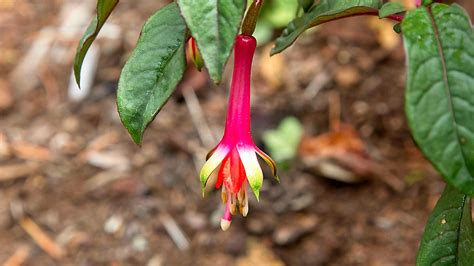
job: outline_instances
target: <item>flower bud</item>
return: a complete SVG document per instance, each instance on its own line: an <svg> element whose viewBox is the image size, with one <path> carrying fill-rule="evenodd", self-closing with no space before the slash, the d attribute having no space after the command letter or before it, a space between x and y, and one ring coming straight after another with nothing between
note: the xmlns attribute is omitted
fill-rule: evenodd
<svg viewBox="0 0 474 266"><path fill-rule="evenodd" d="M201 70L204 65L204 62L197 46L194 38L192 37L191 37L188 42L188 53L190 57L198 71L202 71Z"/></svg>

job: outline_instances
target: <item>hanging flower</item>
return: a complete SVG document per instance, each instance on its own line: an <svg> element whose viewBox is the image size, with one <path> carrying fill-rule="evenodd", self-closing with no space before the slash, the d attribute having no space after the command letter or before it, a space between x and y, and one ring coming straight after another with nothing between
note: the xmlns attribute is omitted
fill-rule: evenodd
<svg viewBox="0 0 474 266"><path fill-rule="evenodd" d="M206 162L201 171L200 176L203 192L209 177L213 171L219 167L216 185L216 189L222 187L222 200L225 205L225 211L221 221L221 228L226 231L229 227L231 222L231 215L236 214L237 210L245 217L248 212L248 199L247 184L249 185L258 200L263 181L263 174L257 159L256 153L271 167L274 176L278 179L276 173L276 165L274 161L257 147L253 142L250 130L250 82L252 61L256 46L256 40L252 36L242 35L238 35L235 42L235 54L234 67L230 92L229 99L224 136L218 145L209 152Z"/></svg>

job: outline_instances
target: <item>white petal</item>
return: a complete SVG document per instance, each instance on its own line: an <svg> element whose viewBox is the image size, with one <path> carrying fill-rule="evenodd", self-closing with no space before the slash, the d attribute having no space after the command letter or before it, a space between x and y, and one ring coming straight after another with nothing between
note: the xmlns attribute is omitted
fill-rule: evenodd
<svg viewBox="0 0 474 266"><path fill-rule="evenodd" d="M203 191L203 194L208 179L211 174L220 164L227 154L228 154L229 150L227 147L218 147L212 155L206 162L202 168L200 172L200 179Z"/></svg>

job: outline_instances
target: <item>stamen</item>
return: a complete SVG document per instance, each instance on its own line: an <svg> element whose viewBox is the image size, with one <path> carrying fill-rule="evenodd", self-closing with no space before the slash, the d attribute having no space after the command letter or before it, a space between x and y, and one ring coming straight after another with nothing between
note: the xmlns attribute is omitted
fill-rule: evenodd
<svg viewBox="0 0 474 266"><path fill-rule="evenodd" d="M245 189L243 185L242 187L238 193L237 196L239 203L243 203L243 202L245 195Z"/></svg>
<svg viewBox="0 0 474 266"><path fill-rule="evenodd" d="M237 213L237 201L236 196L235 194L231 194L230 203L230 212L233 216L234 215Z"/></svg>
<svg viewBox="0 0 474 266"><path fill-rule="evenodd" d="M239 206L239 210L242 216L246 217L248 213L249 209L248 204L248 199L247 192L246 194L244 189L244 192L243 201L241 201Z"/></svg>
<svg viewBox="0 0 474 266"><path fill-rule="evenodd" d="M228 198L227 192L226 191L225 186L222 186L221 195L221 199L223 203L223 204L227 204Z"/></svg>

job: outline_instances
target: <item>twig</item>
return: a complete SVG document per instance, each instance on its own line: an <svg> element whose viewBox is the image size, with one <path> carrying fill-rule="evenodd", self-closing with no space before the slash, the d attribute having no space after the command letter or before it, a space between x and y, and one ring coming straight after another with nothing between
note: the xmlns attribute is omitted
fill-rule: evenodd
<svg viewBox="0 0 474 266"><path fill-rule="evenodd" d="M206 147L210 147L215 145L215 139L204 117L203 112L198 99L193 89L191 88L185 88L183 91L183 95L194 125L196 127L199 136L202 142Z"/></svg>
<svg viewBox="0 0 474 266"><path fill-rule="evenodd" d="M25 230L40 248L44 250L48 255L57 260L62 258L65 254L64 249L58 245L29 217L25 217L19 220L20 226Z"/></svg>
<svg viewBox="0 0 474 266"><path fill-rule="evenodd" d="M183 251L189 249L189 242L183 232L173 218L172 218L167 212L160 217L160 219L167 232L178 248L179 249Z"/></svg>
<svg viewBox="0 0 474 266"><path fill-rule="evenodd" d="M31 248L30 247L26 245L23 245L18 248L17 249L14 254L5 261L2 265L5 266L19 266L23 264L28 258L29 257Z"/></svg>
<svg viewBox="0 0 474 266"><path fill-rule="evenodd" d="M329 74L325 71L323 71L315 75L315 76L311 81L306 88L304 92L304 97L309 100L311 100L316 97L319 92L327 85L330 80Z"/></svg>
<svg viewBox="0 0 474 266"><path fill-rule="evenodd" d="M331 91L329 94L328 98L329 106L329 117L330 127L332 131L339 132L341 129L341 110L340 95L338 91Z"/></svg>
<svg viewBox="0 0 474 266"><path fill-rule="evenodd" d="M123 171L114 170L111 170L107 171L101 172L92 177L85 182L84 187L87 192L93 191L110 183L119 179L125 178L126 176L125 172Z"/></svg>

